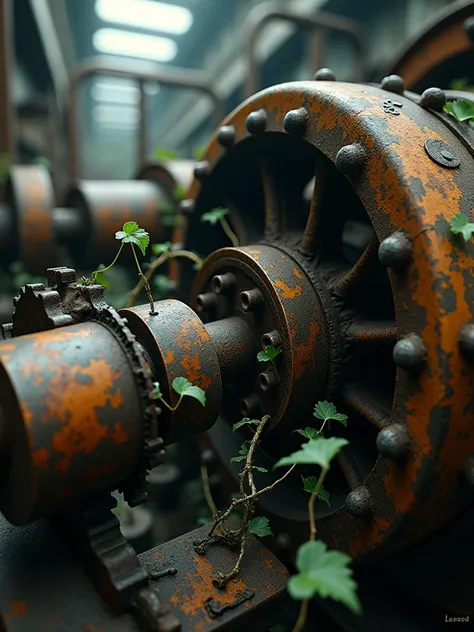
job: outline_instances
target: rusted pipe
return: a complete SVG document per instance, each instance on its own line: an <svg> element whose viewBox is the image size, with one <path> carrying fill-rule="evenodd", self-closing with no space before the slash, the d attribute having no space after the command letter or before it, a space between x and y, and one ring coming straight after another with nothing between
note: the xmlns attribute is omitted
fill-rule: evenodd
<svg viewBox="0 0 474 632"><path fill-rule="evenodd" d="M354 41L358 50L358 54L355 58L356 67L354 75L354 81L361 81L366 79L366 46L364 38L357 22L326 12L319 12L315 15L306 15L289 7L272 1L260 4L250 12L243 28L245 34L244 49L244 55L248 72L245 90L245 95L249 97L258 91L260 65L256 55L256 45L261 32L270 22L277 21L287 22L312 31L319 31L324 34L330 31L345 33ZM314 50L314 43L310 41L310 50ZM314 62L314 53L312 57Z"/></svg>
<svg viewBox="0 0 474 632"><path fill-rule="evenodd" d="M194 70L178 68L166 69L150 64L153 70L138 69L135 62L120 61L106 57L94 57L78 65L70 75L69 92L69 179L72 183L79 177L80 155L80 149L78 141L78 117L77 96L78 88L86 78L96 75L104 75L130 79L143 83L152 82L194 90L206 94L212 101L214 105L214 124L218 125L224 117L225 113L224 101L218 96L213 87L211 77L206 73ZM140 108L141 115L140 122L140 139L146 138L144 103ZM147 159L143 152L145 143L140 141L140 159L142 164Z"/></svg>
<svg viewBox="0 0 474 632"><path fill-rule="evenodd" d="M15 138L14 111L12 102L11 85L11 78L13 42L13 19L12 4L11 0L0 0L0 155L6 155L14 163L16 155Z"/></svg>

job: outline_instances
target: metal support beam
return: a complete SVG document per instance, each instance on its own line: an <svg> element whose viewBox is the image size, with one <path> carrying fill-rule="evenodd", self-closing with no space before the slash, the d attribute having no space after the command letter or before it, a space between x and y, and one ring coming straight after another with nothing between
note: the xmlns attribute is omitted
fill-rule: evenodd
<svg viewBox="0 0 474 632"><path fill-rule="evenodd" d="M14 113L11 90L11 77L13 45L13 9L11 0L0 0L0 154L7 155L13 163L16 157Z"/></svg>

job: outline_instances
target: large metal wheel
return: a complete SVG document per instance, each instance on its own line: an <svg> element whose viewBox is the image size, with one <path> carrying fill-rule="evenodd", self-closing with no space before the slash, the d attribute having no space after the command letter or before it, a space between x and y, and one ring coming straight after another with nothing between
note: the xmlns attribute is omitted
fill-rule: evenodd
<svg viewBox="0 0 474 632"><path fill-rule="evenodd" d="M329 399L350 418L347 429L332 424L330 434L348 437L350 444L330 475L331 509L320 503L318 535L358 560L377 559L417 542L448 522L472 499L472 488L461 475L474 448L472 395L474 376L459 344L460 334L473 317L473 247L452 235L448 224L455 213L470 214L474 205L472 146L447 126L445 116L419 107L418 98L404 94L402 80L390 77L379 87L326 82L287 83L257 94L232 113L211 140L201 171L189 190L190 235L202 214L225 200L246 226L258 221L264 239L254 246L222 249L209 255L193 284L191 304L208 324L232 317L251 328L258 346L276 341L283 347L275 377L258 371L242 379L237 366L225 376L223 414L209 434L216 450L230 470L229 458L236 454L243 437L231 432L230 424L245 415L272 414L273 423L262 443L262 464L269 464L299 445L294 429L316 423L311 413L316 400ZM273 517L274 531L291 534L295 542L307 537L306 498L299 474L261 500L262 508ZM309 210L302 192L314 176L315 184ZM261 475L260 484L266 484L269 475Z"/></svg>

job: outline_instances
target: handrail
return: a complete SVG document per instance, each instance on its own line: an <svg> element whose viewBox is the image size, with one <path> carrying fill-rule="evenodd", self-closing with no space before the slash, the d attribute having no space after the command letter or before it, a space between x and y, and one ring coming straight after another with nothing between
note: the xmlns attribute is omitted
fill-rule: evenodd
<svg viewBox="0 0 474 632"><path fill-rule="evenodd" d="M320 38L315 54L311 44L310 54L315 64L314 70L318 69L321 64L323 38L329 30L345 33L353 39L358 50L358 54L356 58L356 69L354 81L366 81L366 46L364 37L357 22L326 12L319 12L314 15L307 15L276 2L270 1L256 6L249 14L243 28L245 34L244 51L248 73L245 90L247 98L259 90L259 77L260 65L256 56L256 45L263 28L273 21L280 21L292 23L309 30L319 32Z"/></svg>
<svg viewBox="0 0 474 632"><path fill-rule="evenodd" d="M139 67L137 62L107 57L95 57L87 60L76 67L70 77L69 90L69 178L70 182L76 181L80 160L80 148L78 140L78 119L77 96L79 86L86 78L96 75L104 75L132 79L138 82L140 91L139 161L141 166L147 159L147 127L145 101L146 97L144 86L145 82L156 83L195 90L207 94L214 104L214 117L216 126L221 122L225 115L225 105L223 99L215 92L210 76L206 73L192 69L172 68L166 68L150 63Z"/></svg>

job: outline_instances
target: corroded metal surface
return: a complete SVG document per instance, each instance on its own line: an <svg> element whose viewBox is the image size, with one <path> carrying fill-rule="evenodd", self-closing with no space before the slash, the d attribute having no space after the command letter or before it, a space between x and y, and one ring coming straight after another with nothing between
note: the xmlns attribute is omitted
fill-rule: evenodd
<svg viewBox="0 0 474 632"><path fill-rule="evenodd" d="M474 2L463 0L454 3L432 18L428 24L424 26L423 31L414 35L404 47L396 60L392 63L390 73L403 76L407 89L417 90L426 88L424 81L436 67L440 67L451 60L454 64L459 63L459 57L466 53L471 53L471 65L474 58L474 42L472 33L473 29L471 24L471 35L469 31L468 20L474 18ZM459 78L459 75L452 75L452 79ZM449 86L439 86L445 88Z"/></svg>
<svg viewBox="0 0 474 632"><path fill-rule="evenodd" d="M363 421L363 445L348 425L351 444L345 460L354 460L360 479L348 483L350 492L346 503L335 500L331 515L321 515L319 533L337 548L349 551L355 558L383 555L415 542L457 515L470 498L470 492L457 484L464 462L474 449L470 400L474 379L457 343L460 328L473 318L471 279L474 273L472 244L453 239L448 222L458 211L469 215L474 205L473 163L468 147L445 124L442 116L431 114L403 94L403 81L391 76L384 83L384 89L324 81L284 84L255 95L225 120L222 129L233 129L232 145L222 143L220 131L216 132L206 154L209 175L203 183L196 178L189 191L197 219L213 202L214 173L219 173L221 183L231 191L233 159L244 162L244 141L259 158L265 184L266 229L271 231L273 245L302 253L320 285L330 294L323 307L331 351L333 390L331 397L356 425ZM299 157L300 170L310 179L321 164L328 168L328 186L342 198L315 193L311 202L306 243L300 245L301 231L277 228L292 220L290 204L274 204L279 174L270 156L281 146L287 148L286 168ZM392 423L405 424L411 445L410 453L403 465L376 453L376 433ZM356 262L346 261L340 236L350 216L372 223L374 240ZM400 263L385 269L376 257L380 243L401 232L412 245L407 259L402 248ZM443 141L459 159L459 167L447 169L431 159L424 148L427 140ZM343 355L337 360L337 325L343 328ZM298 521L291 524L280 515L283 530L299 531ZM231 434L220 434L220 450ZM385 105L388 99L397 116ZM257 160L248 164L257 169Z"/></svg>
<svg viewBox="0 0 474 632"><path fill-rule="evenodd" d="M184 377L206 392L206 407L193 398L185 398L176 411L171 412L163 406L160 421L160 434L169 443L204 431L211 427L217 417L221 401L221 381L219 365L215 349L209 334L195 313L183 303L173 300L157 302L157 314L151 316L149 306L144 305L134 308L120 310L120 315L127 320L129 327L145 350L150 360L155 379L160 383L160 387L166 401L174 407L178 397L172 388L172 382L177 377Z"/></svg>
<svg viewBox="0 0 474 632"><path fill-rule="evenodd" d="M53 204L53 190L50 177L46 169L40 166L17 166L12 168L6 186L6 200L10 213L14 213L14 233L9 235L12 242L7 249L13 248L15 252L15 259L22 262L28 270L34 273L43 273L44 269L56 262L57 255L54 246L54 236L52 216L51 212Z"/></svg>

